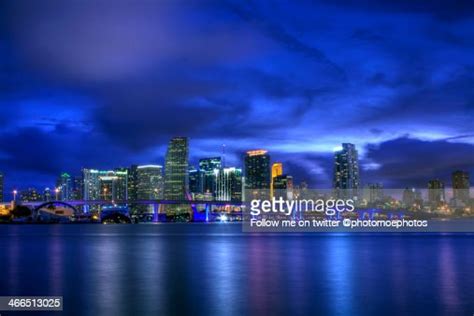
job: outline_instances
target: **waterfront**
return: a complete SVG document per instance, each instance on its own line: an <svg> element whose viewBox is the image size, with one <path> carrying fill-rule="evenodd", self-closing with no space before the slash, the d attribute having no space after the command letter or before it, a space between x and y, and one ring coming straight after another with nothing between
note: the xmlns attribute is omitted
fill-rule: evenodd
<svg viewBox="0 0 474 316"><path fill-rule="evenodd" d="M268 314L373 315L425 314L434 315L471 315L474 311L474 268L474 234L243 234L239 224L160 224L152 225L0 225L0 272L0 295L64 295L64 314L97 315L201 314L211 315Z"/></svg>

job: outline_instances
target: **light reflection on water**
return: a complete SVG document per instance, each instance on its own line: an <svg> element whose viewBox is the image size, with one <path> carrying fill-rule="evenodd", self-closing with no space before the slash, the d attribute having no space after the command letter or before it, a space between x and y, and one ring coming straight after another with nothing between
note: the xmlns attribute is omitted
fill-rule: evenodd
<svg viewBox="0 0 474 316"><path fill-rule="evenodd" d="M0 276L0 295L64 295L65 314L78 313L88 315L197 314L218 315L265 314L382 315L413 314L471 314L474 310L474 268L473 235L265 235L251 236L241 233L239 225L140 225L118 226L89 225L43 226L5 226L0 226Z"/></svg>

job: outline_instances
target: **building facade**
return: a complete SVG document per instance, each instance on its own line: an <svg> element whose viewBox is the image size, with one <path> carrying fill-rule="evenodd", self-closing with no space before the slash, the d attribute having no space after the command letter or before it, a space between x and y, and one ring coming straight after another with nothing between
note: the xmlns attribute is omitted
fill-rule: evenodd
<svg viewBox="0 0 474 316"><path fill-rule="evenodd" d="M167 200L186 200L189 189L188 163L189 157L189 146L187 137L175 137L170 140L166 154L165 165L164 194L164 198ZM170 215L176 215L179 213L184 213L188 211L188 208L178 205L171 205L166 207L166 213Z"/></svg>
<svg viewBox="0 0 474 316"><path fill-rule="evenodd" d="M65 172L58 177L56 184L56 190L58 190L58 199L62 201L72 200L73 184L73 180L69 174Z"/></svg>
<svg viewBox="0 0 474 316"><path fill-rule="evenodd" d="M358 154L354 144L346 143L342 143L342 149L335 152L334 161L334 171L333 186L336 191L336 194L341 197L351 198L359 196L360 180Z"/></svg>
<svg viewBox="0 0 474 316"><path fill-rule="evenodd" d="M446 201L445 198L445 190L444 183L438 179L433 179L435 180L430 180L428 183L428 199L429 203L433 206L436 206Z"/></svg>
<svg viewBox="0 0 474 316"><path fill-rule="evenodd" d="M87 201L101 200L114 201L124 201L128 199L128 170L122 168L114 170L106 171L91 169L83 169L83 198Z"/></svg>
<svg viewBox="0 0 474 316"><path fill-rule="evenodd" d="M453 198L457 201L464 202L462 203L467 203L470 199L470 184L469 173L465 171L458 170L452 173L452 180Z"/></svg>
<svg viewBox="0 0 474 316"><path fill-rule="evenodd" d="M242 201L242 170L238 168L232 167L227 168L222 168L217 171L216 178L217 178L216 185L216 200L221 201Z"/></svg>
<svg viewBox="0 0 474 316"><path fill-rule="evenodd" d="M221 157L211 157L209 158L204 158L199 160L199 170L201 174L202 180L202 193L209 194L215 197L216 193L217 177L218 172L222 167L222 161Z"/></svg>

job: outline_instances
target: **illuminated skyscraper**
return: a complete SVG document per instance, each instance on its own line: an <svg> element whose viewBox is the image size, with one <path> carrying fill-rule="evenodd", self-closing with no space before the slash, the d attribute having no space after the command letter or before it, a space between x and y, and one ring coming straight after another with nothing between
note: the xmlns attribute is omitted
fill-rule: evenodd
<svg viewBox="0 0 474 316"><path fill-rule="evenodd" d="M166 154L165 169L164 196L165 200L183 200L187 199L187 194L189 191L188 164L189 151L188 146L188 139L185 137L175 137L170 140ZM173 206L173 205L166 208L167 214L174 215L182 212L186 212L189 210L182 206Z"/></svg>
<svg viewBox="0 0 474 316"><path fill-rule="evenodd" d="M283 174L283 167L282 163L278 162L272 164L272 178L276 178L275 177Z"/></svg>
<svg viewBox="0 0 474 316"><path fill-rule="evenodd" d="M211 194L215 196L216 189L216 185L217 177L216 179L217 171L222 168L222 164L221 157L212 157L210 158L204 158L199 160L199 169L202 175L202 185L203 193Z"/></svg>
<svg viewBox="0 0 474 316"><path fill-rule="evenodd" d="M84 200L109 200L120 201L127 200L128 194L127 188L128 178L128 170L122 168L111 171L101 171L93 169L83 169L83 185L84 195L83 193Z"/></svg>
<svg viewBox="0 0 474 316"><path fill-rule="evenodd" d="M99 181L100 185L101 199L105 200L118 201L124 201L128 199L128 170L124 168L119 168L112 171L99 171Z"/></svg>
<svg viewBox="0 0 474 316"><path fill-rule="evenodd" d="M73 177L73 190L71 195L71 199L74 200L82 200L83 198L83 179L82 175L77 175Z"/></svg>
<svg viewBox="0 0 474 316"><path fill-rule="evenodd" d="M273 163L272 166L271 173L272 171L271 178L271 189L270 187L271 192L271 196L273 196L274 186L274 178L283 174L283 167L282 163L276 162L278 163Z"/></svg>
<svg viewBox="0 0 474 316"><path fill-rule="evenodd" d="M98 200L100 199L100 190L99 171L94 169L88 169L84 168L83 170L82 168L83 178L83 199L87 201Z"/></svg>
<svg viewBox="0 0 474 316"><path fill-rule="evenodd" d="M138 185L138 166L136 165L132 165L128 170L128 198L130 202L136 201L138 199L137 195ZM133 205L132 208L134 207Z"/></svg>
<svg viewBox="0 0 474 316"><path fill-rule="evenodd" d="M245 190L263 190L262 193L267 190L270 191L271 178L270 157L266 150L253 150L247 152L245 158ZM265 193L268 194L269 192Z"/></svg>
<svg viewBox="0 0 474 316"><path fill-rule="evenodd" d="M3 173L0 172L0 202L3 202L4 200L4 177Z"/></svg>
<svg viewBox="0 0 474 316"><path fill-rule="evenodd" d="M349 143L343 143L341 150L335 152L334 161L334 176L333 185L338 195L343 197L352 198L359 195L360 179L358 157L358 153L354 145Z"/></svg>
<svg viewBox="0 0 474 316"><path fill-rule="evenodd" d="M63 172L58 178L56 184L56 189L59 190L59 195L58 193L59 200L65 201L71 199L73 188L73 184L71 176L67 173Z"/></svg>
<svg viewBox="0 0 474 316"><path fill-rule="evenodd" d="M436 206L440 203L445 201L445 194L444 183L437 179L433 179L435 180L430 180L428 183L428 198L429 202L432 206Z"/></svg>
<svg viewBox="0 0 474 316"><path fill-rule="evenodd" d="M203 193L203 181L202 172L194 167L195 166L190 166L189 169L189 190L190 192L193 196L198 194Z"/></svg>
<svg viewBox="0 0 474 316"><path fill-rule="evenodd" d="M216 186L216 200L221 201L242 201L242 170L234 167L228 168L222 168L216 171L216 179L217 177Z"/></svg>
<svg viewBox="0 0 474 316"><path fill-rule="evenodd" d="M470 186L469 173L465 171L461 171L460 170L453 172L452 177L453 198L462 202L466 203L469 201L470 197Z"/></svg>
<svg viewBox="0 0 474 316"><path fill-rule="evenodd" d="M163 178L162 171L163 167L160 165L144 165L136 167L136 200L157 200L163 198ZM132 205L132 210L141 213L153 213L153 205Z"/></svg>
<svg viewBox="0 0 474 316"><path fill-rule="evenodd" d="M137 167L137 196L138 200L154 200L163 198L163 180L162 171L163 167L160 165L143 165Z"/></svg>

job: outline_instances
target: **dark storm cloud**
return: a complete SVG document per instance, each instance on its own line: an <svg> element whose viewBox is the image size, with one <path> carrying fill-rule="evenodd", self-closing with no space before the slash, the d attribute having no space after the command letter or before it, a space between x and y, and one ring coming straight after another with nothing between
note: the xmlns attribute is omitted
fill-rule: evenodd
<svg viewBox="0 0 474 316"><path fill-rule="evenodd" d="M466 170L472 174L474 171L474 145L470 144L452 142L448 140L429 141L425 141L404 137L377 144L368 145L365 160L379 164L380 169L361 171L367 182L383 182L387 187L398 188L402 188L406 186L411 186L425 188L429 180L437 178L444 180L447 186L451 184L451 173L456 170Z"/></svg>

